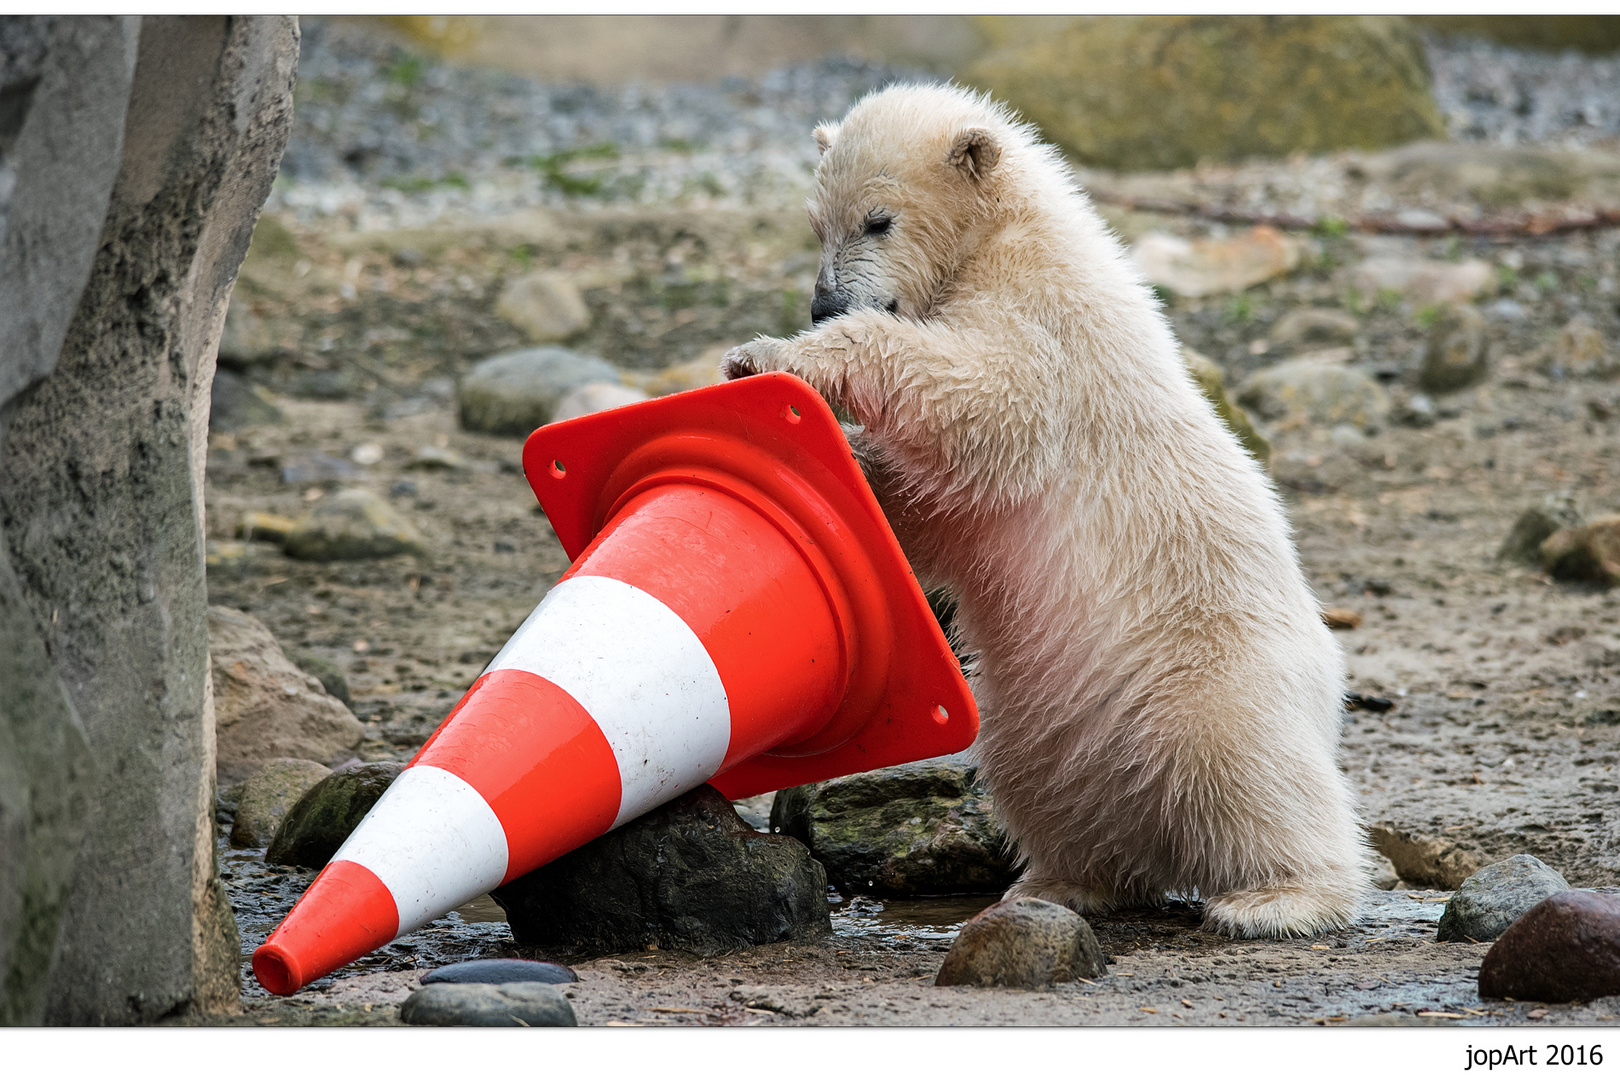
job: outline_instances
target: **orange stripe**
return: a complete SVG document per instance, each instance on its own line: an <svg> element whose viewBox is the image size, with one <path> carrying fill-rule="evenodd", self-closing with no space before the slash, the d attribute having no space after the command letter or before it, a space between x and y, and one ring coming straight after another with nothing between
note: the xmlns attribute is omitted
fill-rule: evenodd
<svg viewBox="0 0 1620 1080"><path fill-rule="evenodd" d="M556 684L522 669L501 669L481 676L411 763L436 766L464 779L489 803L505 830L508 848L507 881L526 873L606 832L613 824L621 799L620 775L612 747L588 712Z"/></svg>
<svg viewBox="0 0 1620 1080"><path fill-rule="evenodd" d="M398 928L397 908L391 894L374 873L357 863L341 860L328 863L265 944L254 952L252 964L256 976L263 987L279 995L293 994L299 987L393 940Z"/></svg>

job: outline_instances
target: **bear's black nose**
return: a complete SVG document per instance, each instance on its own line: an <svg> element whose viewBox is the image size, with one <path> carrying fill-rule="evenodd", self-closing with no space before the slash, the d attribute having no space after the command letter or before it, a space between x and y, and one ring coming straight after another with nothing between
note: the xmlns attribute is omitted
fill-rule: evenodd
<svg viewBox="0 0 1620 1080"><path fill-rule="evenodd" d="M818 290L813 296L811 308L812 324L818 324L826 320L834 318L846 313L848 309L847 302L835 294L825 293Z"/></svg>

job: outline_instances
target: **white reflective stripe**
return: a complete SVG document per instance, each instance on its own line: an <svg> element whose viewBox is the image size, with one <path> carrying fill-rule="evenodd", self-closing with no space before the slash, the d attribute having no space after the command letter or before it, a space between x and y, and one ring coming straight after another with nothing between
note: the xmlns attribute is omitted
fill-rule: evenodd
<svg viewBox="0 0 1620 1080"><path fill-rule="evenodd" d="M488 671L516 667L554 682L589 712L609 742L618 764L622 791L616 826L703 783L719 769L729 745L731 730L728 702L717 670L698 636L681 618L655 597L620 580L597 576L575 576L554 587L491 663Z"/></svg>
<svg viewBox="0 0 1620 1080"><path fill-rule="evenodd" d="M420 764L403 770L332 858L356 862L373 872L389 890L398 908L399 934L407 933L497 886L506 874L508 852L504 828L484 798L466 781L445 770Z"/></svg>

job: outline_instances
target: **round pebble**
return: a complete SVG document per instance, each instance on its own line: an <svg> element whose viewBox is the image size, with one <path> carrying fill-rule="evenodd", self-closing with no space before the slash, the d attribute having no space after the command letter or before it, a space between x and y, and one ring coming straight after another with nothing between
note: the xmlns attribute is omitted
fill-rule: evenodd
<svg viewBox="0 0 1620 1080"><path fill-rule="evenodd" d="M438 968L422 976L420 981L425 985L438 983L461 984L506 984L529 983L557 984L577 982L577 975L571 968L554 962L504 958L467 961Z"/></svg>

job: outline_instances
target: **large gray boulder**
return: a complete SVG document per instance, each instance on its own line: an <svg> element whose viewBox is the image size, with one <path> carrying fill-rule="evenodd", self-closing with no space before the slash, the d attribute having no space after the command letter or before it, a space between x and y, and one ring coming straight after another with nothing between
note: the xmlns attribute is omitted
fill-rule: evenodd
<svg viewBox="0 0 1620 1080"><path fill-rule="evenodd" d="M619 371L602 359L554 346L504 353L477 363L463 380L458 391L458 415L461 426L467 430L524 437L553 419L559 401L567 392L590 382L620 382Z"/></svg>
<svg viewBox="0 0 1620 1080"><path fill-rule="evenodd" d="M148 1022L177 1011L232 1008L239 994L239 941L215 866L213 839L214 742L206 627L201 491L214 354L234 279L290 130L297 21L282 17L6 17L0 18L0 383L0 733L0 1020L16 1023L121 1024Z"/></svg>

